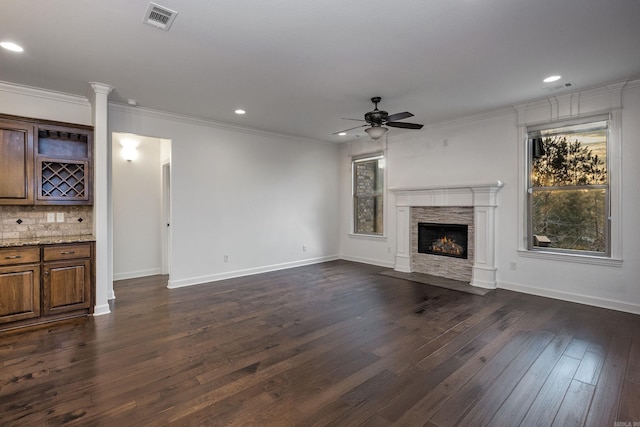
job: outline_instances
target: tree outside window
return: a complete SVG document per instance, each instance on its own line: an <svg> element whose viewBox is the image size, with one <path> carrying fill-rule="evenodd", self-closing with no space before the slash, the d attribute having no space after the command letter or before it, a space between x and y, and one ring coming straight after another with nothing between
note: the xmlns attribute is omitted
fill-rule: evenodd
<svg viewBox="0 0 640 427"><path fill-rule="evenodd" d="M383 235L384 188L384 158L381 154L376 156L353 160L352 168L353 172L353 198L354 234Z"/></svg>
<svg viewBox="0 0 640 427"><path fill-rule="evenodd" d="M581 251L602 254L609 252L609 186L607 168L607 139L608 121L600 121L533 131L528 132L531 150L529 197L529 248L549 248L565 251Z"/></svg>

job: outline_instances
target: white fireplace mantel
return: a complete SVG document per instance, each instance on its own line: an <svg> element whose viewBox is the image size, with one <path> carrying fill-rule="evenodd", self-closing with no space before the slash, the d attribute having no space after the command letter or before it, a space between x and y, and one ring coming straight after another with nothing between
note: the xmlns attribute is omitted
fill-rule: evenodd
<svg viewBox="0 0 640 427"><path fill-rule="evenodd" d="M495 210L497 206L497 193L504 184L501 180L494 183L414 188L389 188L395 194L396 206L396 252L395 271L411 272L411 207L444 207L469 206L474 208L474 255L471 285L491 289L496 289L495 234Z"/></svg>

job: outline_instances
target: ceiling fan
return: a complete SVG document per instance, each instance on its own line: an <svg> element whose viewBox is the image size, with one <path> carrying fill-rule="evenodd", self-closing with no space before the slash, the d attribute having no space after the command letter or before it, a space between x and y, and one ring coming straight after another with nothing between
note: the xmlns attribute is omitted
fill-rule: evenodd
<svg viewBox="0 0 640 427"><path fill-rule="evenodd" d="M334 135L362 127L371 126L364 131L374 140L381 138L388 130L385 126L392 127L410 129L421 129L424 125L413 123L401 122L397 121L414 116L412 113L406 112L398 113L390 115L386 111L378 109L378 104L381 100L381 97L374 97L370 99L375 105L374 109L364 115L364 120L356 119L344 119L349 120L364 121L368 124L365 124L331 134Z"/></svg>

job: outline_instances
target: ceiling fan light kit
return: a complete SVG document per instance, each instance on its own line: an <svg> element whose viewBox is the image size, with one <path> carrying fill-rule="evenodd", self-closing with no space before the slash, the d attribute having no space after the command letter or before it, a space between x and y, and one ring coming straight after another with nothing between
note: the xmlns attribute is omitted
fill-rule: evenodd
<svg viewBox="0 0 640 427"><path fill-rule="evenodd" d="M374 109L364 115L364 120L359 120L366 122L366 124L334 133L333 135L340 134L359 128L369 126L365 131L370 137L374 141L385 135L389 128L383 126L411 129L421 129L424 125L413 123L401 122L397 121L413 116L413 114L408 112L397 113L390 115L386 111L378 109L378 104L381 100L381 97L374 97L370 100L374 103ZM349 120L357 120L355 119L346 119Z"/></svg>
<svg viewBox="0 0 640 427"><path fill-rule="evenodd" d="M365 129L365 131L369 136L372 140L377 140L383 136L388 130L388 128L380 126L372 126L372 127Z"/></svg>

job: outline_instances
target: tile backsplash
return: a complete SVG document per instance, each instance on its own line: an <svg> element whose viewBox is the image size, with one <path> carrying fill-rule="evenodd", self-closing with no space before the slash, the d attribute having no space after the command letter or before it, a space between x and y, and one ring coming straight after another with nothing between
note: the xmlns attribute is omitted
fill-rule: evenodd
<svg viewBox="0 0 640 427"><path fill-rule="evenodd" d="M29 239L60 236L89 235L93 234L93 206L0 206L0 239ZM52 218L54 222L49 222Z"/></svg>

